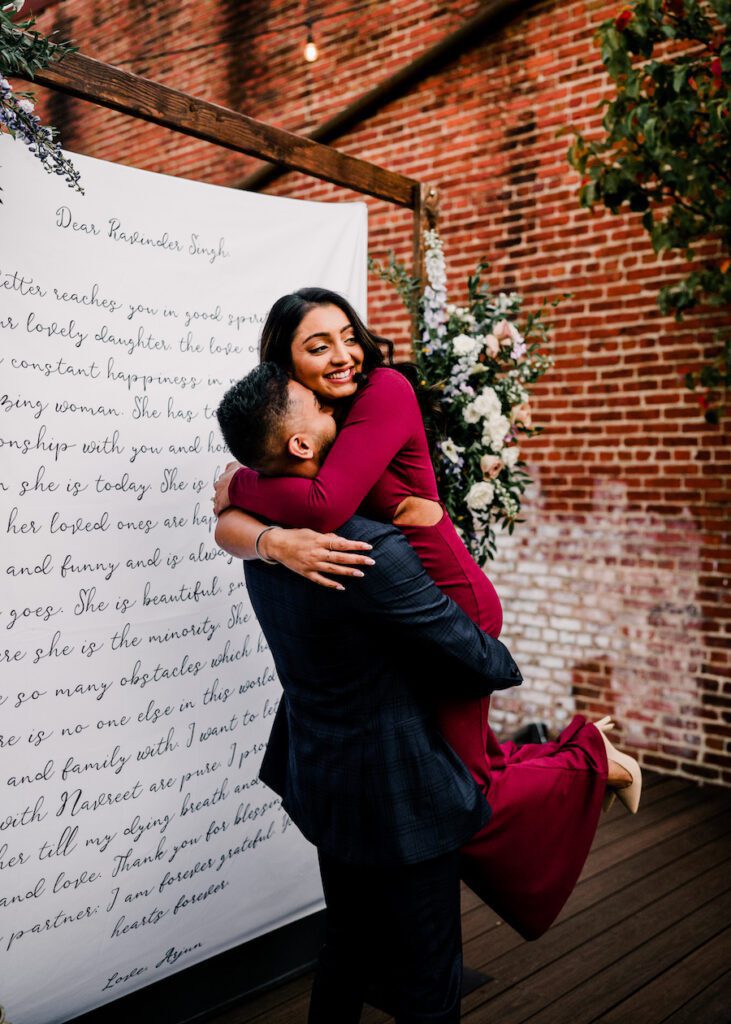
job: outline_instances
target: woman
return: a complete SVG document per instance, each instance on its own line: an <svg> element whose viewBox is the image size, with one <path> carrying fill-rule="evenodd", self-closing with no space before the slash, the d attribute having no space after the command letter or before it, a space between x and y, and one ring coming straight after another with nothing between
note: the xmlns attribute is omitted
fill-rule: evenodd
<svg viewBox="0 0 731 1024"><path fill-rule="evenodd" d="M310 529L271 530L262 536L263 554L325 585L337 585L322 573L355 574L366 556L342 553L349 545L321 535L335 529L355 512L398 525L417 552L430 576L485 632L498 636L503 614L493 586L468 553L440 501L415 389L398 368L386 367L380 344L391 354L393 345L368 331L345 299L329 290L309 288L281 298L273 306L262 333L261 360L278 362L333 410L340 423L339 433L316 478L264 477L244 467L228 474L217 486L217 510L231 504L285 526ZM489 698L445 702L439 709L439 728L482 788L493 811L490 823L463 848L466 882L525 938L538 938L555 918L575 884L592 841L602 801L615 791L636 809L640 780L637 762L615 751L602 732L612 726L608 719L594 725L577 715L556 743L527 745L499 744L488 723ZM216 532L218 543L233 554L252 557L264 524L250 517L225 515Z"/></svg>

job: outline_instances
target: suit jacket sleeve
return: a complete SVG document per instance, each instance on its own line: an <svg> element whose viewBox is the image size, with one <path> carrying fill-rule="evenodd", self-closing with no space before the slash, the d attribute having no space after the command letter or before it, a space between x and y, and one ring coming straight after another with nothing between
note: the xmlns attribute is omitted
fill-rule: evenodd
<svg viewBox="0 0 731 1024"><path fill-rule="evenodd" d="M376 541L372 552L376 565L368 568L365 577L347 584L354 605L384 624L398 629L399 638L408 643L427 645L440 660L445 659L451 670L449 684L467 694L486 694L518 685L522 682L522 675L504 643L480 630L464 612L438 588L425 571L418 557L402 534L394 531Z"/></svg>

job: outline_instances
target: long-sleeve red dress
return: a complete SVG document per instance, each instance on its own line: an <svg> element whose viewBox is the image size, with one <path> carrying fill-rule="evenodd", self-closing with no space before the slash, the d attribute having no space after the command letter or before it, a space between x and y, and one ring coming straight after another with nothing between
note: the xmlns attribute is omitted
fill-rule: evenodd
<svg viewBox="0 0 731 1024"><path fill-rule="evenodd" d="M464 879L478 895L525 938L538 938L555 919L576 883L594 837L606 785L607 759L600 732L580 715L575 716L556 742L518 746L510 742L499 744L488 722L489 698L443 701L438 714L439 729L482 787L492 810L491 821L464 846ZM411 495L440 502L444 516L434 527L400 526L419 556L428 574L484 631L497 638L502 627L502 610L495 588L470 555L440 501L420 411L412 386L397 370L378 367L357 392L336 439L316 478L264 477L244 467L232 479L229 494L231 504L283 525L331 532L355 513L390 523L400 503Z"/></svg>

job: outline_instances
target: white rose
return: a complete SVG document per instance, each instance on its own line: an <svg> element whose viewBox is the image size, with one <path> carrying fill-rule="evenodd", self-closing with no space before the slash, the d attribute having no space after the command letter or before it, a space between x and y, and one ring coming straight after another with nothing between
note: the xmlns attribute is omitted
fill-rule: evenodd
<svg viewBox="0 0 731 1024"><path fill-rule="evenodd" d="M492 387L485 387L480 393L475 400L482 415L486 418L501 412L501 405L500 400Z"/></svg>
<svg viewBox="0 0 731 1024"><path fill-rule="evenodd" d="M34 105L29 99L23 98L18 101L18 106L24 113L29 114L33 113Z"/></svg>
<svg viewBox="0 0 731 1024"><path fill-rule="evenodd" d="M480 420L481 414L476 406L476 400L466 405L463 411L463 419L468 424L475 424Z"/></svg>
<svg viewBox="0 0 731 1024"><path fill-rule="evenodd" d="M502 459L507 467L511 469L515 466L520 456L519 446L516 445L503 450L502 455Z"/></svg>
<svg viewBox="0 0 731 1024"><path fill-rule="evenodd" d="M453 339L453 349L456 355L462 356L471 354L474 350L477 343L475 339L465 334L461 334Z"/></svg>
<svg viewBox="0 0 731 1024"><path fill-rule="evenodd" d="M481 470L485 479L491 479L497 477L504 467L503 460L498 456L490 454L482 455L480 462Z"/></svg>
<svg viewBox="0 0 731 1024"><path fill-rule="evenodd" d="M485 387L477 396L470 405L465 408L464 415L465 421L469 423L476 423L480 418L487 419L500 414L501 407L500 400L493 388Z"/></svg>
<svg viewBox="0 0 731 1024"><path fill-rule="evenodd" d="M468 506L471 510L476 511L488 508L492 504L494 497L494 486L488 482L478 482L471 487L467 495L466 501Z"/></svg>
<svg viewBox="0 0 731 1024"><path fill-rule="evenodd" d="M498 413L490 416L485 425L483 433L483 443L490 447L499 451L502 449L505 437L510 429L510 423L504 415Z"/></svg>
<svg viewBox="0 0 731 1024"><path fill-rule="evenodd" d="M441 450L448 459L455 464L459 463L461 454L464 452L464 447L456 445L452 439L450 438L440 443Z"/></svg>

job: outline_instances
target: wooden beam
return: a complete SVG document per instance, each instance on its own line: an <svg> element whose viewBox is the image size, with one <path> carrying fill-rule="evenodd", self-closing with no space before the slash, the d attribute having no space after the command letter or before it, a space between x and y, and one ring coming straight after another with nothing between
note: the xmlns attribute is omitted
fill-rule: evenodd
<svg viewBox="0 0 731 1024"><path fill-rule="evenodd" d="M412 275L424 283L423 250L423 210L424 196L420 189L417 205L413 208L412 239L413 271ZM418 310L413 310L411 314L412 330L412 338L419 337Z"/></svg>
<svg viewBox="0 0 731 1024"><path fill-rule="evenodd" d="M226 108L203 100L77 53L69 53L48 68L37 71L32 81L68 94L258 158L273 161L286 170L297 170L329 182L412 209L419 203L420 184L415 180L345 154L307 138L285 131Z"/></svg>
<svg viewBox="0 0 731 1024"><path fill-rule="evenodd" d="M305 137L324 143L329 143L375 113L386 104L398 98L427 77L480 42L489 30L495 30L535 4L538 0L488 0L477 13L456 30L425 51L421 55L376 86L366 92L336 114L304 133ZM233 186L250 191L261 190L286 172L287 167L267 166L258 169Z"/></svg>

